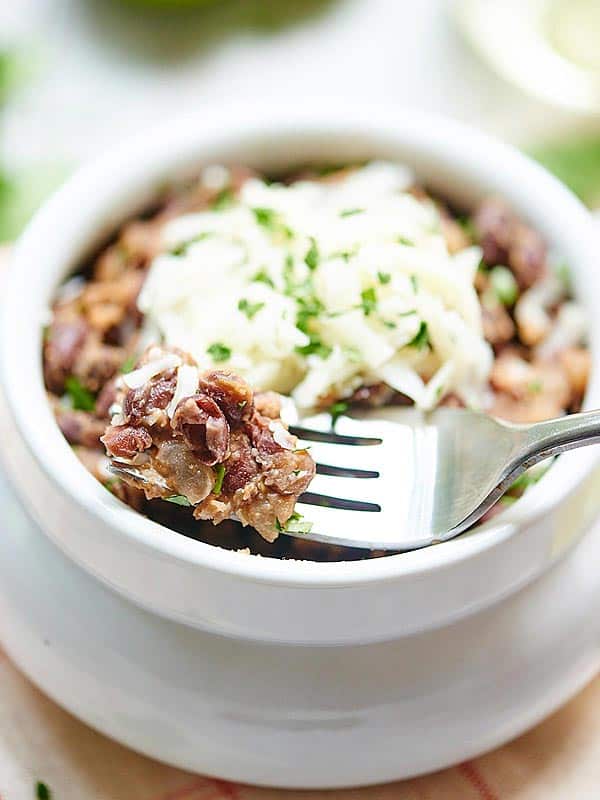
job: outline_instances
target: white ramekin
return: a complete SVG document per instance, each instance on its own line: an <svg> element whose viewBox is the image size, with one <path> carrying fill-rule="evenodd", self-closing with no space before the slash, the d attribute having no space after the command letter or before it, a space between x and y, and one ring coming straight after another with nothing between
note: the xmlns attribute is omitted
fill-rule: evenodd
<svg viewBox="0 0 600 800"><path fill-rule="evenodd" d="M208 113L186 118L151 132L141 131L136 140L79 171L39 212L18 243L5 293L0 345L2 380L10 416L10 439L5 444L6 462L23 500L45 532L77 563L141 607L207 631L262 641L314 644L365 643L390 639L448 624L509 594L545 570L584 531L600 503L600 496L593 484L598 453L593 447L561 457L539 484L499 519L468 535L420 551L368 561L319 564L252 557L214 547L171 532L122 505L85 472L55 425L44 391L40 357L42 328L55 287L123 220L141 208L166 180L196 171L203 163L240 162L262 169L290 168L313 161L334 163L374 157L405 161L431 189L467 205L488 194L501 194L542 233L573 271L576 294L590 312L590 339L596 365L600 344L600 315L593 309L599 293L597 246L588 212L560 183L517 151L451 121L410 112L328 107L321 110L245 108L234 112ZM586 405L598 406L599 388L595 369Z"/></svg>

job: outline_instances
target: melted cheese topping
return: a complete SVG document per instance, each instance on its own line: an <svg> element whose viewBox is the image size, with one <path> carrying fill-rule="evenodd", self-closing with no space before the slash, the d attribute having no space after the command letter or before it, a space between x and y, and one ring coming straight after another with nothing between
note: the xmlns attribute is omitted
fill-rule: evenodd
<svg viewBox="0 0 600 800"><path fill-rule="evenodd" d="M137 304L146 317L147 331L159 335L166 344L190 352L201 365L230 369L246 378L254 388L290 393L300 408L350 395L360 385L383 381L412 398L420 408L433 408L448 392L455 392L470 405L480 405L493 359L491 349L483 339L480 304L473 283L482 252L474 246L452 256L448 251L435 205L408 192L414 178L404 166L376 161L333 181L299 181L291 185L269 184L257 179L248 180L229 207L176 217L163 228L164 253L154 260Z"/></svg>

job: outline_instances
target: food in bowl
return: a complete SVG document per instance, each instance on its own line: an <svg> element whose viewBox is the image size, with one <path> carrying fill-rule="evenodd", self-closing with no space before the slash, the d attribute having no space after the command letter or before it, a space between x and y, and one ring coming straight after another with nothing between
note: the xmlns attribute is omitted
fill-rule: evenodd
<svg viewBox="0 0 600 800"><path fill-rule="evenodd" d="M198 180L170 192L150 216L127 223L95 260L61 288L54 304L44 348L46 382L60 428L86 465L120 498L177 529L182 509L146 500L150 497L186 496L184 491L140 489L140 481L116 479L107 472L101 437L114 461L114 431L130 421L123 416L129 370L144 370L149 361L172 358L168 370L197 369L198 381L226 380L250 393L277 452L295 453L277 409L268 413L262 403L265 392L289 395L301 411L329 408L334 419L352 405L413 404L426 411L438 405L467 405L515 422L532 422L579 409L590 369L583 312L570 297L565 271L538 234L497 198L486 200L471 215L461 215L419 185L409 168L395 163L373 162L322 172L310 171L273 182L244 169L213 166L202 169ZM233 514L271 540L294 518L294 502L308 484L314 468L306 452L298 453L298 480L288 494L282 519L272 509L264 519L244 512L240 498L247 491L262 501L268 494L267 465L261 464L255 440L242 431L256 470L246 483L226 489L227 509L217 512L216 503L228 481L227 462L236 455L231 445L203 460L206 496L194 503L197 514L219 522ZM179 406L148 408L141 434L150 451L148 467L164 477L165 467L155 459L165 432L152 418L168 419L168 441L185 439L177 427L178 413L198 391L195 385L177 395ZM216 542L261 551L256 542L238 532ZM277 552L278 556L313 552L310 544L286 541ZM179 382L170 374L173 394ZM523 480L511 495L522 491Z"/></svg>
<svg viewBox="0 0 600 800"><path fill-rule="evenodd" d="M151 346L143 355L135 370L115 380L115 399L111 407L111 421L101 440L114 464L120 469L124 482L143 491L147 499L159 498L194 508L193 518L210 520L216 524L231 518L253 527L268 541L273 541L281 530L294 525L294 509L297 499L308 486L315 472L315 465L307 450L297 447L297 441L280 420L280 397L271 391L254 393L246 381L230 373L217 370L200 371L196 362L184 352Z"/></svg>

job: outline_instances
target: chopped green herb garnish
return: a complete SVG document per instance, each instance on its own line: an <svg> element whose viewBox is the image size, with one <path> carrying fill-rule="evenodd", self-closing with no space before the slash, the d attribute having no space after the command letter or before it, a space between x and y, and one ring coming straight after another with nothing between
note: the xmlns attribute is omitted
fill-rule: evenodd
<svg viewBox="0 0 600 800"><path fill-rule="evenodd" d="M119 482L119 479L115 477L116 478L110 478L103 482L103 486L111 493L116 484Z"/></svg>
<svg viewBox="0 0 600 800"><path fill-rule="evenodd" d="M510 487L508 491L511 495L521 496L529 487L535 484L541 479L548 469L551 463L551 459L545 463L539 464L522 473L513 483Z"/></svg>
<svg viewBox="0 0 600 800"><path fill-rule="evenodd" d="M273 281L270 277L265 270L260 270L252 279L253 282L260 282L265 284L273 288L275 285Z"/></svg>
<svg viewBox="0 0 600 800"><path fill-rule="evenodd" d="M406 237L402 236L398 236L397 242L405 246L414 246L414 242L410 239Z"/></svg>
<svg viewBox="0 0 600 800"><path fill-rule="evenodd" d="M364 209L360 208L355 208L351 209L344 210L340 213L340 217L344 218L356 215L362 213L364 213Z"/></svg>
<svg viewBox="0 0 600 800"><path fill-rule="evenodd" d="M187 250L191 245L201 241L213 235L215 235L210 232L205 232L200 233L192 238L180 243L174 247L170 250L170 254L178 256L185 254Z"/></svg>
<svg viewBox="0 0 600 800"><path fill-rule="evenodd" d="M212 358L216 362L222 362L228 360L231 356L231 349L223 343L219 342L215 342L207 348L207 352Z"/></svg>
<svg viewBox="0 0 600 800"><path fill-rule="evenodd" d="M339 401L331 405L327 412L331 415L331 424L334 428L338 419L348 410L349 406L347 402Z"/></svg>
<svg viewBox="0 0 600 800"><path fill-rule="evenodd" d="M318 267L319 255L315 239L311 237L311 245L305 256L305 262L309 269L314 271Z"/></svg>
<svg viewBox="0 0 600 800"><path fill-rule="evenodd" d="M415 309L412 309L407 311L398 313L399 318L400 317L406 317L411 316L417 313Z"/></svg>
<svg viewBox="0 0 600 800"><path fill-rule="evenodd" d="M120 371L122 374L126 374L132 371L137 363L137 357L134 353L125 360L121 366Z"/></svg>
<svg viewBox="0 0 600 800"><path fill-rule="evenodd" d="M356 255L358 248L355 248L351 250L342 251L338 251L331 254L331 259L336 257L341 258L345 261L348 262L350 258Z"/></svg>
<svg viewBox="0 0 600 800"><path fill-rule="evenodd" d="M234 195L233 191L229 188L225 188L219 192L212 204L212 210L219 211L223 210L229 207L233 204L234 199Z"/></svg>
<svg viewBox="0 0 600 800"><path fill-rule="evenodd" d="M468 215L460 215L455 218L456 223L460 226L467 237L472 241L476 241L478 237L477 231L473 222L472 218Z"/></svg>
<svg viewBox="0 0 600 800"><path fill-rule="evenodd" d="M192 503L183 495L174 495L164 498L168 502L181 506L186 507L191 507Z"/></svg>
<svg viewBox="0 0 600 800"><path fill-rule="evenodd" d="M296 326L303 332L310 336L310 324L312 319L319 316L324 310L324 306L317 296L312 293L310 287L306 287L297 287L298 294L296 295L297 315ZM307 289L304 295L299 294L303 288Z"/></svg>
<svg viewBox="0 0 600 800"><path fill-rule="evenodd" d="M51 800L52 796L51 792L49 788L45 783L41 781L37 781L35 787L36 796L37 800Z"/></svg>
<svg viewBox="0 0 600 800"><path fill-rule="evenodd" d="M275 527L278 532L290 532L309 533L314 524L304 520L303 516L297 512L294 512L290 517L285 524L282 524L277 517L275 523Z"/></svg>
<svg viewBox="0 0 600 800"><path fill-rule="evenodd" d="M538 379L530 382L527 386L528 391L532 393L540 393L543 388L543 382Z"/></svg>
<svg viewBox="0 0 600 800"><path fill-rule="evenodd" d="M555 266L555 273L557 277L562 283L566 292L570 294L572 287L572 279L571 272L569 267L566 263L562 262Z"/></svg>
<svg viewBox="0 0 600 800"><path fill-rule="evenodd" d="M383 320L383 322L384 326L390 329L394 329L397 328L397 323L394 322L389 320Z"/></svg>
<svg viewBox="0 0 600 800"><path fill-rule="evenodd" d="M265 302L250 303L246 298L242 298L238 303L238 309L246 315L250 320L265 306Z"/></svg>
<svg viewBox="0 0 600 800"><path fill-rule="evenodd" d="M389 284L391 280L391 274L389 273L379 271L377 274L378 276L379 282L383 285Z"/></svg>
<svg viewBox="0 0 600 800"><path fill-rule="evenodd" d="M258 223L264 227L272 229L277 219L277 213L273 209L262 207L251 208Z"/></svg>
<svg viewBox="0 0 600 800"><path fill-rule="evenodd" d="M416 275L412 274L411 276L410 274L410 280L413 291L416 294L419 290L419 288L418 279Z"/></svg>
<svg viewBox="0 0 600 800"><path fill-rule="evenodd" d="M409 346L415 347L420 350L428 346L429 346L429 336L427 323L425 321L421 321L419 329L417 333L413 339L408 343L408 347Z"/></svg>
<svg viewBox="0 0 600 800"><path fill-rule="evenodd" d="M69 376L65 381L65 387L66 393L70 398L72 403L72 407L77 410L88 411L92 412L95 408L95 397L89 390L82 385L78 378L74 376Z"/></svg>
<svg viewBox="0 0 600 800"><path fill-rule="evenodd" d="M215 483L213 489L213 494L217 496L220 495L222 489L224 477L226 473L226 470L223 464L220 464L215 467L216 478Z"/></svg>
<svg viewBox="0 0 600 800"><path fill-rule="evenodd" d="M510 306L514 305L518 297L519 291L517 282L513 274L507 267L501 266L495 266L489 273L490 286L496 297L503 305Z"/></svg>
<svg viewBox="0 0 600 800"><path fill-rule="evenodd" d="M281 233L285 238L289 239L293 238L293 231L286 225L282 221L279 214L273 209L261 207L257 207L252 209L257 222L262 226L271 231Z"/></svg>
<svg viewBox="0 0 600 800"><path fill-rule="evenodd" d="M366 316L368 316L375 310L377 303L377 299L376 292L374 287L369 287L361 292L361 306L363 311Z"/></svg>
<svg viewBox="0 0 600 800"><path fill-rule="evenodd" d="M316 336L311 337L311 341L306 345L295 347L296 352L305 356L312 355L316 355L323 359L327 358L332 353L332 348L324 343Z"/></svg>

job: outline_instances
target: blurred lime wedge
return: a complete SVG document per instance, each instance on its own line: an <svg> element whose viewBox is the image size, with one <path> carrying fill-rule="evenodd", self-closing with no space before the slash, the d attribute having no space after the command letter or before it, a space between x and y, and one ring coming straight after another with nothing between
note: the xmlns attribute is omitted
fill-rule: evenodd
<svg viewBox="0 0 600 800"><path fill-rule="evenodd" d="M530 148L530 154L540 162L560 179L590 207L600 207L600 136L590 136L582 138L578 137Z"/></svg>
<svg viewBox="0 0 600 800"><path fill-rule="evenodd" d="M548 38L553 47L564 57L583 68L600 71L600 2L596 0L555 0L549 5L546 21Z"/></svg>
<svg viewBox="0 0 600 800"><path fill-rule="evenodd" d="M119 0L124 5L134 6L142 8L166 10L175 10L199 8L205 6L211 5L220 0Z"/></svg>

